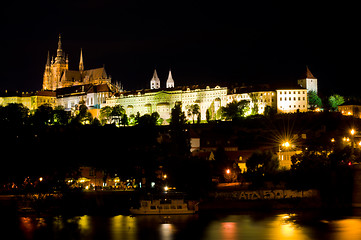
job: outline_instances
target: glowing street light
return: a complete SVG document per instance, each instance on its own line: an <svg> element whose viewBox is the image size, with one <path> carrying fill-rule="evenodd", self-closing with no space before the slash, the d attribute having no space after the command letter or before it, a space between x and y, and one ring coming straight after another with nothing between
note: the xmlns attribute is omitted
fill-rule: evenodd
<svg viewBox="0 0 361 240"><path fill-rule="evenodd" d="M291 144L287 141L283 143L282 142L282 146L287 148L291 146Z"/></svg>
<svg viewBox="0 0 361 240"><path fill-rule="evenodd" d="M228 174L230 174L230 169L227 169L226 172Z"/></svg>
<svg viewBox="0 0 361 240"><path fill-rule="evenodd" d="M351 129L350 132L352 136L357 132L353 129Z"/></svg>

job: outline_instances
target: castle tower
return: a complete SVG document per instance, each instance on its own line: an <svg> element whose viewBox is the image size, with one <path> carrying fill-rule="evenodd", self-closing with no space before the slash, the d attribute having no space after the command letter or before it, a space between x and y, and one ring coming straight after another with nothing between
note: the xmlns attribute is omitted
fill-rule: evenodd
<svg viewBox="0 0 361 240"><path fill-rule="evenodd" d="M166 88L174 88L174 81L172 77L171 70L169 70L169 73L168 78L166 82Z"/></svg>
<svg viewBox="0 0 361 240"><path fill-rule="evenodd" d="M304 76L300 79L298 80L298 84L302 87L307 89L308 93L310 91L314 91L317 95L318 90L317 83L317 78L315 78L309 69L307 65L306 67L306 72Z"/></svg>
<svg viewBox="0 0 361 240"><path fill-rule="evenodd" d="M157 74L156 70L155 68L153 76L150 82L150 89L159 89L160 87L160 80Z"/></svg>

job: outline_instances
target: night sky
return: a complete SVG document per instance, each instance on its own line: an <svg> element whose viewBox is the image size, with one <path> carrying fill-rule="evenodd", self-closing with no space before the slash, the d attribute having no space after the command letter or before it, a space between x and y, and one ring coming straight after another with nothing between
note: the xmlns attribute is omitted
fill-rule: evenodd
<svg viewBox="0 0 361 240"><path fill-rule="evenodd" d="M208 83L225 84L284 83L295 82L305 71L307 64L319 83L319 91L323 94L336 93L357 95L359 90L360 46L360 27L356 5L348 5L344 2L328 1L323 4L312 1L142 1L133 0L101 1L58 1L12 1L2 6L2 72L0 90L8 89L26 91L42 89L42 79L48 50L51 55L56 55L58 35L62 36L63 49L69 56L69 69L78 70L80 47L83 51L85 69L105 66L107 72L115 80L121 81L126 90L148 88L155 67L163 87L171 67L176 86Z"/></svg>

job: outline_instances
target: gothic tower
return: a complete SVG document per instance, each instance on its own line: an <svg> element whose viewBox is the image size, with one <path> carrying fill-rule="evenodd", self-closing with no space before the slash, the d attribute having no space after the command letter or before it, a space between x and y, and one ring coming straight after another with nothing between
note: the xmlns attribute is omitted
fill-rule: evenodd
<svg viewBox="0 0 361 240"><path fill-rule="evenodd" d="M68 70L68 59L69 58L65 57L65 54L62 49L61 39L61 35L59 35L57 54L54 62L53 58L50 64L49 53L48 56L44 74L43 81L43 89L46 90L56 90L56 89L61 87L61 83L60 81L61 77L65 70Z"/></svg>
<svg viewBox="0 0 361 240"><path fill-rule="evenodd" d="M44 90L49 89L49 87L51 83L52 73L51 69L50 56L49 52L48 50L47 61L45 67L45 69L43 77L43 88Z"/></svg>

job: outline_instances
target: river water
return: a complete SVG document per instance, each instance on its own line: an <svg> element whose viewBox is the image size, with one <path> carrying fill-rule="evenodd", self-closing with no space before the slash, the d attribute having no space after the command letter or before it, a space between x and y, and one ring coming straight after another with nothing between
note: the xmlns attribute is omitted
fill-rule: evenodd
<svg viewBox="0 0 361 240"><path fill-rule="evenodd" d="M274 239L281 240L286 239L299 240L310 239L361 240L361 212L352 212L344 215L328 213L302 212L291 212L283 211L265 213L255 212L211 213L203 213L192 215L152 216L131 216L127 215L107 216L87 216L65 217L59 216L53 217L19 216L3 217L0 226L2 239L76 239L125 239L129 240L142 239L157 239L166 240L179 239L183 240L198 239L210 240L257 239Z"/></svg>

